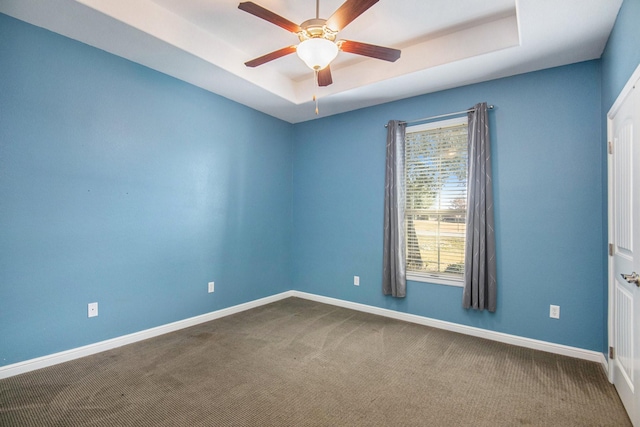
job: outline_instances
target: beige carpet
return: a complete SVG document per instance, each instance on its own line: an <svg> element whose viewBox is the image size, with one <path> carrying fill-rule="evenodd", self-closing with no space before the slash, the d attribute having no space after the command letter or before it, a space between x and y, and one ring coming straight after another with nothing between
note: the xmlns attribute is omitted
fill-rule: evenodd
<svg viewBox="0 0 640 427"><path fill-rule="evenodd" d="M493 342L295 298L291 298L262 307L107 352L0 381L0 425L5 426L373 426L625 426L631 425L616 393L598 364Z"/></svg>

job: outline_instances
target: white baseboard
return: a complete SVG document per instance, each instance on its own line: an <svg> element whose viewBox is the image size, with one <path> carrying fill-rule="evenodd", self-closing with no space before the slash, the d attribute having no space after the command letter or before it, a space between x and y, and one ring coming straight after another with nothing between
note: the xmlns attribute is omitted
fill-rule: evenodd
<svg viewBox="0 0 640 427"><path fill-rule="evenodd" d="M168 333L241 312L293 296L291 290L282 293L219 310L134 333L69 350L0 367L0 379L6 378L39 369L87 356Z"/></svg>
<svg viewBox="0 0 640 427"><path fill-rule="evenodd" d="M104 351L130 344L244 311L284 299L290 297L296 297L400 320L487 339L504 343L601 363L606 372L608 365L603 353L506 334L425 317L367 305L298 291L288 291L282 293L241 304L157 327L61 352L0 367L0 379L6 378L50 366L98 353Z"/></svg>
<svg viewBox="0 0 640 427"><path fill-rule="evenodd" d="M603 353L594 351L522 337L454 323L377 307L296 291L292 291L292 296L332 305L409 322L473 336L518 346L600 363L607 372L608 365Z"/></svg>

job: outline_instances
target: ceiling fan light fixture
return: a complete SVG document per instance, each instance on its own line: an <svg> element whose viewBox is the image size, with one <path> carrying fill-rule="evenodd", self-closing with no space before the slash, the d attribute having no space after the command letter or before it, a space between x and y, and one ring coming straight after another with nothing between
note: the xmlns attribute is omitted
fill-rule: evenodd
<svg viewBox="0 0 640 427"><path fill-rule="evenodd" d="M297 47L297 54L305 63L310 69L317 71L324 69L335 59L338 53L338 46L333 42L324 38L311 38L301 42Z"/></svg>

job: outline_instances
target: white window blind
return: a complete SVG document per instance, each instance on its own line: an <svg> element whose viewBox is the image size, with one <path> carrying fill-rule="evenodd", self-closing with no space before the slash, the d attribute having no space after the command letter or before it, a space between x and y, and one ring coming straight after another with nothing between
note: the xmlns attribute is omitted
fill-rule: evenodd
<svg viewBox="0 0 640 427"><path fill-rule="evenodd" d="M467 188L467 118L462 118L442 121L407 128L405 143L405 226L407 263L406 267L407 273L425 277L426 280L441 277L445 279L462 280L464 269L464 248L466 229L465 223Z"/></svg>

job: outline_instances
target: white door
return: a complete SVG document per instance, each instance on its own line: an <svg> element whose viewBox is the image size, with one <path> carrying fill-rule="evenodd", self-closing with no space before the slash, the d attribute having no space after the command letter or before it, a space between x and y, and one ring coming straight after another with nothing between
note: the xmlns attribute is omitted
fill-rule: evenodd
<svg viewBox="0 0 640 427"><path fill-rule="evenodd" d="M608 114L609 162L609 240L612 245L609 266L609 328L610 344L613 348L613 356L609 362L611 379L615 386L634 426L640 427L640 279L635 275L640 274L640 66Z"/></svg>

